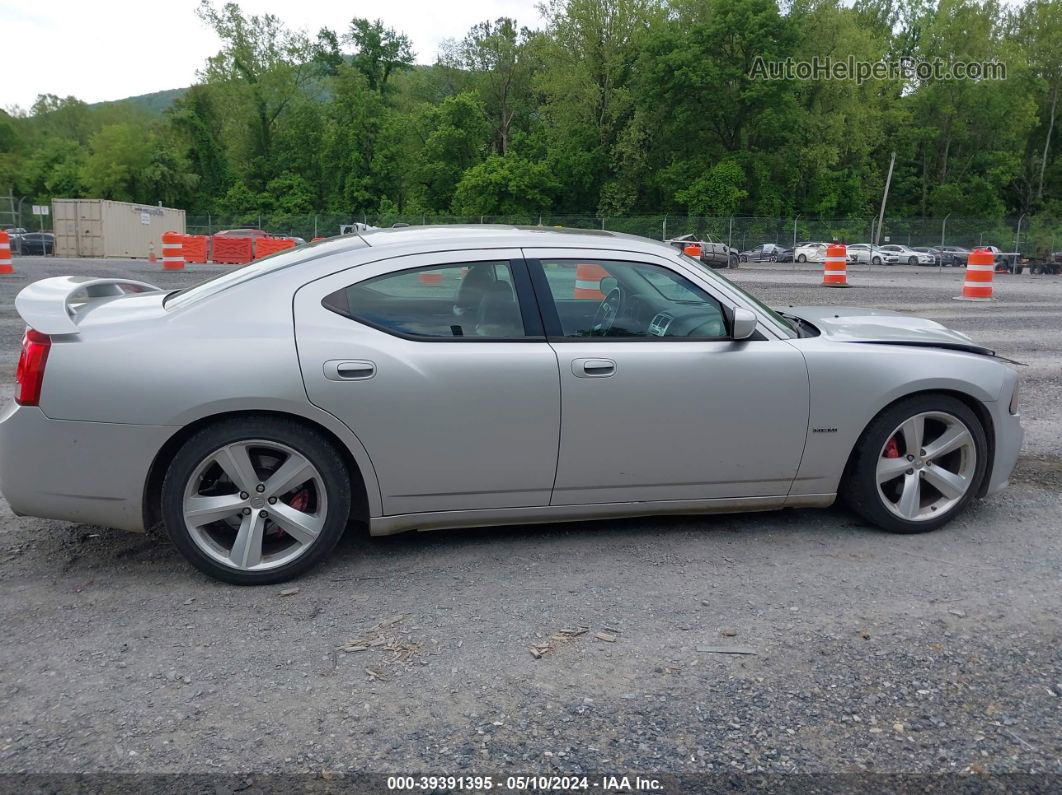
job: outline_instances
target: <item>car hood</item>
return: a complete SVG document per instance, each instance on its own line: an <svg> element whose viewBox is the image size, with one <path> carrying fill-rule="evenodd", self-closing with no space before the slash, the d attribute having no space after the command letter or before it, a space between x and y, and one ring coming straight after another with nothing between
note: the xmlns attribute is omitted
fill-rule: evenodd
<svg viewBox="0 0 1062 795"><path fill-rule="evenodd" d="M934 321L887 310L852 307L820 306L790 307L782 310L780 314L793 316L806 321L818 328L822 335L839 341L937 347L959 350L986 355L995 355L994 351L975 344L968 336Z"/></svg>

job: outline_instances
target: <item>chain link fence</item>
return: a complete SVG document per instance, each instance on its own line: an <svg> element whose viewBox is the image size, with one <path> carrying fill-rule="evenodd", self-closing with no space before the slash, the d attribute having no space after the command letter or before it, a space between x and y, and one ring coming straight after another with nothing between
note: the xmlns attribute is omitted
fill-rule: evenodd
<svg viewBox="0 0 1062 795"><path fill-rule="evenodd" d="M598 229L632 234L662 240L690 234L699 239L709 238L743 251L766 242L787 246L810 241L858 243L873 241L877 223L876 217L824 218L798 216L787 218L751 217L712 217L666 214L609 217L581 214L536 214L493 216L450 216L394 213L385 215L357 214L187 216L188 234L209 234L228 229L252 228L309 239L339 235L341 225L359 222L374 226L456 224L497 224ZM877 242L921 246L952 245L966 247L993 245L1007 252L1018 251L1027 256L1062 250L1062 219L1044 214L1014 218L980 219L950 217L899 219L886 217Z"/></svg>

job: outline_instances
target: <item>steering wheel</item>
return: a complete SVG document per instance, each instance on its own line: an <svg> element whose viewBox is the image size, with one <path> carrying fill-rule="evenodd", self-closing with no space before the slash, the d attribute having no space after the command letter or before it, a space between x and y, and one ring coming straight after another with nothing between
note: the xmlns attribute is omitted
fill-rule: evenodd
<svg viewBox="0 0 1062 795"><path fill-rule="evenodd" d="M611 289L601 302L595 311L591 327L591 336L606 336L611 329L623 306L623 292L618 286Z"/></svg>

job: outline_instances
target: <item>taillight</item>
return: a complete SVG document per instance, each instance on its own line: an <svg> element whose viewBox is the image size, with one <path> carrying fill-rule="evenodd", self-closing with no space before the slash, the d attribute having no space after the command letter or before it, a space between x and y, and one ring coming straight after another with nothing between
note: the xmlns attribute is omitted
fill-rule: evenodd
<svg viewBox="0 0 1062 795"><path fill-rule="evenodd" d="M32 329L27 329L22 341L21 352L16 371L16 389L14 399L20 405L35 406L39 403L46 362L51 343L48 336Z"/></svg>

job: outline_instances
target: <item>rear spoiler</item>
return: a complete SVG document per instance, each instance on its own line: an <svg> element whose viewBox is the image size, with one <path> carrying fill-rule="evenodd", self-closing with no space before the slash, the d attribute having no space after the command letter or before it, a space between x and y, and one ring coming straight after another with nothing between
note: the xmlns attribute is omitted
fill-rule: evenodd
<svg viewBox="0 0 1062 795"><path fill-rule="evenodd" d="M78 331L73 305L86 303L93 299L156 291L162 289L148 283L123 279L96 278L84 276L64 276L44 279L31 284L20 291L15 300L16 311L30 327L44 334L72 334Z"/></svg>

